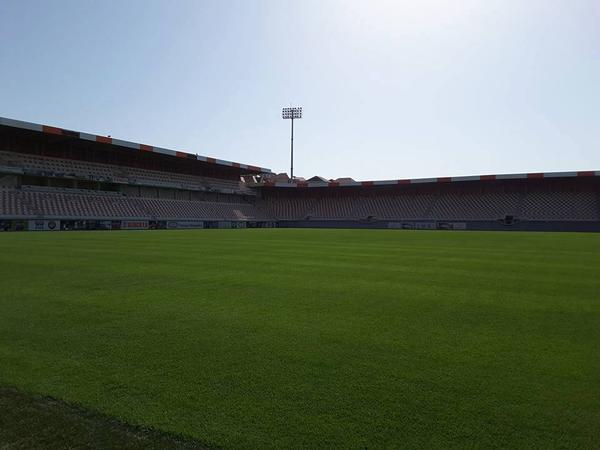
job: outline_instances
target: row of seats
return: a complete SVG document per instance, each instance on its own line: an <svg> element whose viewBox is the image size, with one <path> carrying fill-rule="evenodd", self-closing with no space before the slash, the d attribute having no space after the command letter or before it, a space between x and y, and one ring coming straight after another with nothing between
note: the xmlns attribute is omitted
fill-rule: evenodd
<svg viewBox="0 0 600 450"><path fill-rule="evenodd" d="M523 199L522 214L523 218L535 220L538 217L560 220L598 220L599 197L592 192L581 192L577 193L563 192L557 192L553 193L545 192L530 193Z"/></svg>
<svg viewBox="0 0 600 450"><path fill-rule="evenodd" d="M27 216L34 215L34 212L29 208L29 204L23 195L15 195L14 192L4 189L0 187L0 216L16 217L17 216Z"/></svg>
<svg viewBox="0 0 600 450"><path fill-rule="evenodd" d="M304 219L313 208L318 201L314 199L297 198L292 200L283 199L267 198L259 202L260 207L271 216L285 220Z"/></svg>
<svg viewBox="0 0 600 450"><path fill-rule="evenodd" d="M412 193L394 195L305 198L268 198L261 200L258 204L268 215L281 220L324 219L364 219L369 217L379 219L425 219L448 220L495 220L510 216L530 220L600 220L600 202L596 193L592 191L572 192L543 192L516 193L493 192L487 193L450 193L430 194Z"/></svg>
<svg viewBox="0 0 600 450"><path fill-rule="evenodd" d="M267 220L267 216L251 204L206 202L163 199L134 198L109 194L89 193L70 193L59 191L51 191L24 189L0 188L0 216L38 216L62 218L96 218L100 219L125 218L148 219L190 219L213 220Z"/></svg>
<svg viewBox="0 0 600 450"><path fill-rule="evenodd" d="M251 190L238 180L219 179L171 172L167 172L107 164L56 158L27 154L1 151L0 156L0 165L22 168L27 172L58 176L70 176L106 182L113 182L132 183L192 190L200 190L217 191L229 193L253 194Z"/></svg>
<svg viewBox="0 0 600 450"><path fill-rule="evenodd" d="M110 191L94 190L84 189L66 188L45 186L29 185L22 185L21 189L25 191L39 192L62 193L74 194L89 195L98 195L119 196L123 196L124 194L118 191Z"/></svg>
<svg viewBox="0 0 600 450"><path fill-rule="evenodd" d="M308 218L315 219L363 219L371 217L377 219L498 220L508 215L527 220L600 220L600 199L598 193L591 191L574 192L482 193L403 194L375 196L267 199L258 201L255 205L248 203L234 203L136 197L128 197L119 193L36 187L26 187L19 189L6 187L0 189L0 216L47 216L58 217L182 219L227 220L300 220Z"/></svg>

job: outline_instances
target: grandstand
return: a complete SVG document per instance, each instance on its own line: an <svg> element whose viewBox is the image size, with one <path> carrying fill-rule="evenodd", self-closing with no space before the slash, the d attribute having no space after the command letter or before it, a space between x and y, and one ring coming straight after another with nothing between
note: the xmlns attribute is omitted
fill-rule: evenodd
<svg viewBox="0 0 600 450"><path fill-rule="evenodd" d="M265 185L256 204L282 226L327 226L390 228L509 230L600 230L600 185L597 171L575 173L471 177L467 180L457 179L402 180L378 184L370 182L349 184L344 186L334 183L309 186L302 184L283 186Z"/></svg>
<svg viewBox="0 0 600 450"><path fill-rule="evenodd" d="M503 230L567 230L600 231L600 172L539 173L408 180L371 181L357 182L349 178L331 182L315 177L309 181L280 182L269 169L101 136L0 117L0 230L174 228L312 227Z"/></svg>
<svg viewBox="0 0 600 450"><path fill-rule="evenodd" d="M0 228L5 230L44 229L185 228L225 228L263 225L268 219L255 205L256 189L250 189L241 177L269 174L269 169L100 136L8 119L0 118Z"/></svg>

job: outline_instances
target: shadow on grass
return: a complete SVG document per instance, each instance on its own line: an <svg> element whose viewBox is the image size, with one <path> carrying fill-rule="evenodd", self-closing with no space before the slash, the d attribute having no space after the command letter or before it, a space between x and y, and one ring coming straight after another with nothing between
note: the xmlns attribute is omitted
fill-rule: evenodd
<svg viewBox="0 0 600 450"><path fill-rule="evenodd" d="M147 428L129 425L107 416L75 406L53 398L26 394L12 387L0 386L0 449L53 449L57 448L148 449L208 449L212 448L187 438Z"/></svg>

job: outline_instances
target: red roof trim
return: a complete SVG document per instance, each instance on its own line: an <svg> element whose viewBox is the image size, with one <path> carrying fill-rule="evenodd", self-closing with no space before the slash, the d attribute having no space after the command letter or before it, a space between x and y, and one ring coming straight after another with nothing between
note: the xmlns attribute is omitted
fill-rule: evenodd
<svg viewBox="0 0 600 450"><path fill-rule="evenodd" d="M176 156L182 158L186 158L189 156L187 156L188 154L184 152L182 152L176 151Z"/></svg>
<svg viewBox="0 0 600 450"><path fill-rule="evenodd" d="M101 143L112 144L112 138L110 137L100 136L96 136L96 141Z"/></svg>
<svg viewBox="0 0 600 450"><path fill-rule="evenodd" d="M506 180L531 179L549 179L565 177L600 177L600 172L592 171L580 171L578 172L565 172L514 174L500 175L483 175L467 177L443 177L423 179L412 179L376 181L362 181L349 184L345 184L334 181L327 182L327 187L350 186L370 187L379 186L407 185L419 183L444 183L456 181L483 181ZM299 181L292 185L299 187L318 188L325 186L323 182L301 182ZM272 186L274 183L265 182L265 185Z"/></svg>
<svg viewBox="0 0 600 450"><path fill-rule="evenodd" d="M544 174L542 173L528 173L527 176L528 179L537 179L544 178Z"/></svg>
<svg viewBox="0 0 600 450"><path fill-rule="evenodd" d="M148 145L144 144L140 144L140 150L146 152L153 152L153 146Z"/></svg>
<svg viewBox="0 0 600 450"><path fill-rule="evenodd" d="M64 134L62 132L62 129L55 127L44 125L42 127L44 133L51 134L60 135Z"/></svg>
<svg viewBox="0 0 600 450"><path fill-rule="evenodd" d="M206 160L206 162L214 164L216 163L216 159L215 158L207 157Z"/></svg>

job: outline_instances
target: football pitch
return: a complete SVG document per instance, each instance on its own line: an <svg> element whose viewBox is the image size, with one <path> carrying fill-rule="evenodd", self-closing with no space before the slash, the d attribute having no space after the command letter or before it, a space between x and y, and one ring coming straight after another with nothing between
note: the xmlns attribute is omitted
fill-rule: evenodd
<svg viewBox="0 0 600 450"><path fill-rule="evenodd" d="M600 234L394 231L390 230L333 230L251 229L221 230L120 232L0 233L0 388L0 403L15 408L25 400L11 400L15 395L49 397L108 418L194 440L209 447L236 448L507 448L598 448L600 444ZM0 446L45 428L48 447L52 447L51 421L33 407L24 419L11 419L7 406L0 413ZM65 427L56 425L57 440ZM32 416L40 428L30 426Z"/></svg>

